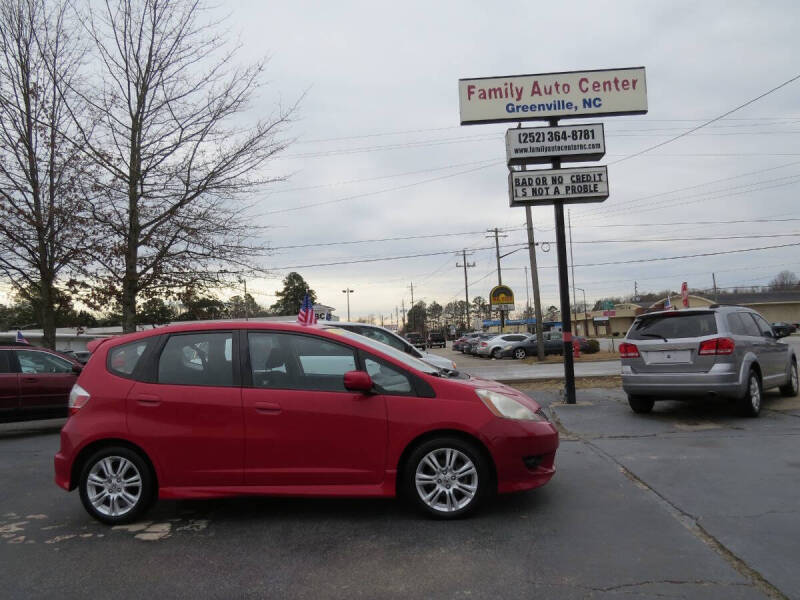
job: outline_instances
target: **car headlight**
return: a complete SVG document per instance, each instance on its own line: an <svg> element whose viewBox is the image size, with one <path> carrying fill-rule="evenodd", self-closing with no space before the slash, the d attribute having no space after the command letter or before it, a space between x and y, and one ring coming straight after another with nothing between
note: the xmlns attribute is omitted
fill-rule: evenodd
<svg viewBox="0 0 800 600"><path fill-rule="evenodd" d="M491 412L497 416L510 419L518 420L545 421L544 417L541 416L512 397L490 390L482 389L477 389L476 393Z"/></svg>

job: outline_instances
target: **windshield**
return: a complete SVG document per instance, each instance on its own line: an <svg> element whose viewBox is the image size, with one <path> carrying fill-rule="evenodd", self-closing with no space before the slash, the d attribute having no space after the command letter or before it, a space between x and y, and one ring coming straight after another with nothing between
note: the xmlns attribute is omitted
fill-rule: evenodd
<svg viewBox="0 0 800 600"><path fill-rule="evenodd" d="M410 368L432 375L438 375L439 371L433 366L396 349L386 344L377 341L362 335L339 328L326 328L326 331L337 334L341 336L368 346L372 348L376 351L392 358Z"/></svg>

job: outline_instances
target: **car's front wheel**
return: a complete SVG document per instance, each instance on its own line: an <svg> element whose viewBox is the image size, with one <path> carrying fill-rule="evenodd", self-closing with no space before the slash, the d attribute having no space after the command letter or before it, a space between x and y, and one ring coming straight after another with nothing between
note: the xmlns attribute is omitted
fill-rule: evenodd
<svg viewBox="0 0 800 600"><path fill-rule="evenodd" d="M651 412L654 406L654 399L645 397L628 394L628 401L631 408L636 414L646 414Z"/></svg>
<svg viewBox="0 0 800 600"><path fill-rule="evenodd" d="M154 481L148 466L139 454L126 447L115 446L101 449L90 457L84 464L80 475L79 492L83 504L88 513L101 522L114 525L132 522L148 508L154 499Z"/></svg>
<svg viewBox="0 0 800 600"><path fill-rule="evenodd" d="M451 519L465 516L474 510L488 493L491 482L488 466L482 453L473 445L458 438L442 437L425 442L414 450L408 460L405 475L405 491L419 509L431 516L442 519Z"/></svg>
<svg viewBox="0 0 800 600"><path fill-rule="evenodd" d="M797 396L799 387L798 382L798 369L796 361L793 360L790 366L790 376L788 382L779 388L780 393L784 396L790 397Z"/></svg>
<svg viewBox="0 0 800 600"><path fill-rule="evenodd" d="M762 387L761 379L758 373L755 369L751 369L748 376L747 386L744 395L739 401L739 407L743 415L749 417L758 417L761 409L763 388Z"/></svg>
<svg viewBox="0 0 800 600"><path fill-rule="evenodd" d="M514 358L517 359L522 359L526 358L527 354L525 349L523 348L518 348L514 350Z"/></svg>

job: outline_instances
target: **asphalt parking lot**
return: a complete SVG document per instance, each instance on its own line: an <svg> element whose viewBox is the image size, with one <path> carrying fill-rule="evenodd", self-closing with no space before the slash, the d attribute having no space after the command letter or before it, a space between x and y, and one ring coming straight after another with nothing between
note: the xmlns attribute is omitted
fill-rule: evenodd
<svg viewBox="0 0 800 600"><path fill-rule="evenodd" d="M752 598L783 597L800 598L800 575L795 564L800 553L799 478L800 403L769 393L761 419L742 420L725 404L661 404L650 417L631 414L619 390L579 390L578 406L553 405L550 410L564 430L555 479L537 491L501 497L472 518L453 523L423 519L401 502L388 500L352 500L251 498L207 501L162 501L136 525L109 529L87 517L75 492L67 495L52 483L52 455L57 450L59 421L0 425L0 552L5 597L109 597L442 598L616 598ZM556 401L556 392L533 392L544 404Z"/></svg>

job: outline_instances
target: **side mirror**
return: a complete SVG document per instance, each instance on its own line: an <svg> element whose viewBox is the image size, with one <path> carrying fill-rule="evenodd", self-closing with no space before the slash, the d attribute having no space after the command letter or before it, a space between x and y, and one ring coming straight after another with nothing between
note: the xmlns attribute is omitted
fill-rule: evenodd
<svg viewBox="0 0 800 600"><path fill-rule="evenodd" d="M373 382L368 372L355 370L344 373L344 386L346 390L367 393L371 392L373 388Z"/></svg>

